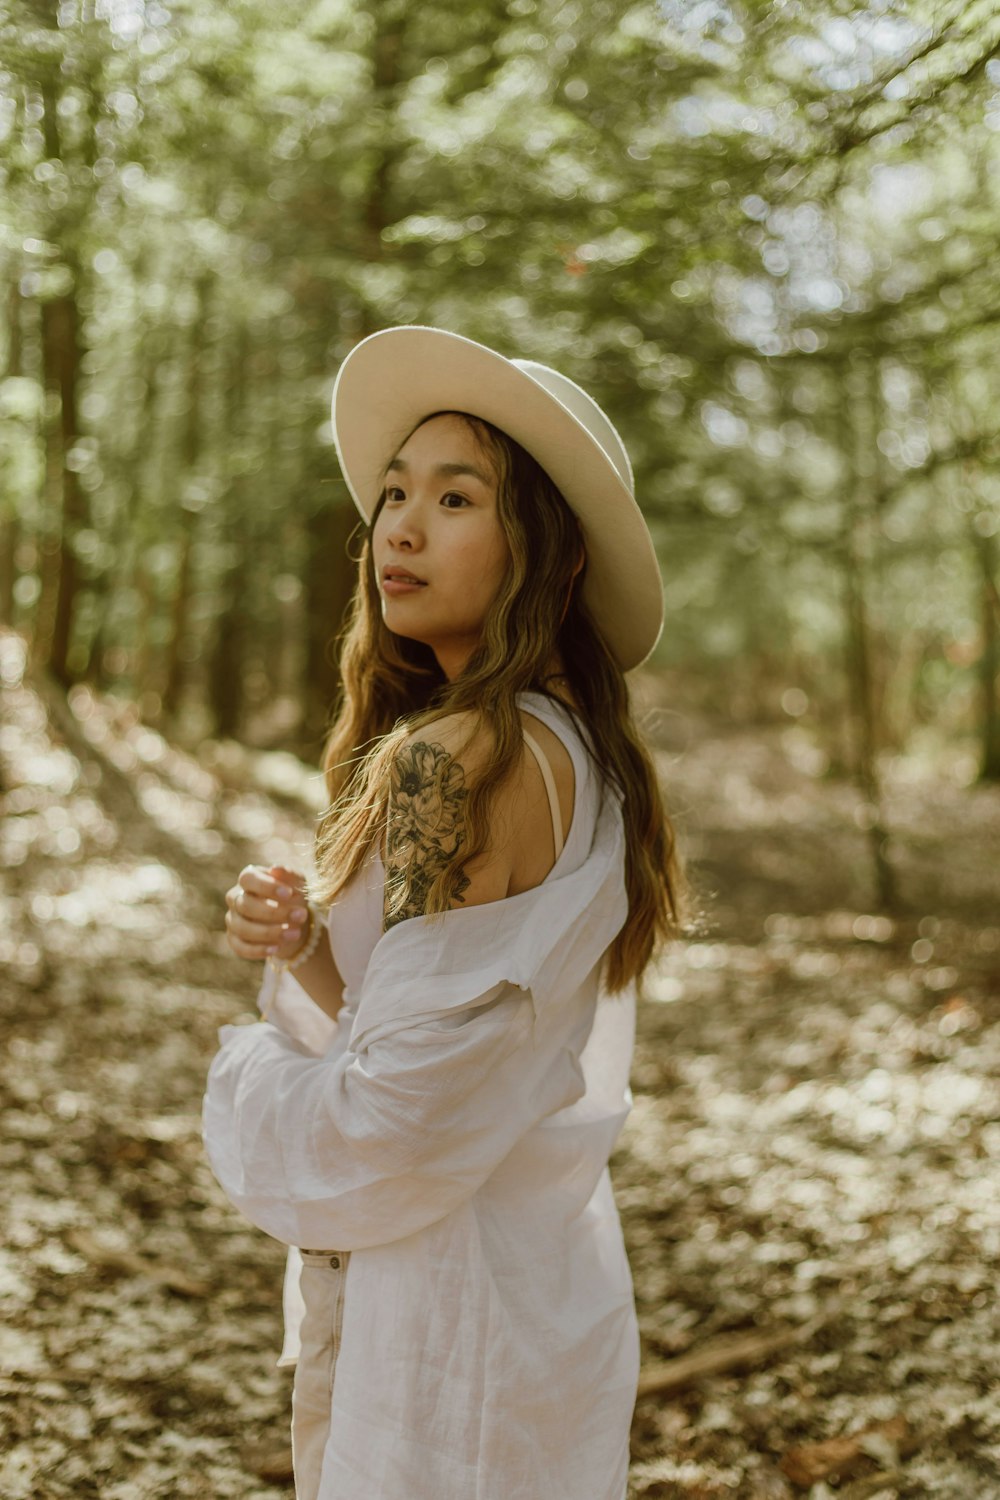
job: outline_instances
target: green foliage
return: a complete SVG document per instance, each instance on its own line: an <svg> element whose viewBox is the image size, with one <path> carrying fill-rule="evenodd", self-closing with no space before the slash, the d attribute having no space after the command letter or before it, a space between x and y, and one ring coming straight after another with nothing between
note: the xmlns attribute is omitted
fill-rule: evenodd
<svg viewBox="0 0 1000 1500"><path fill-rule="evenodd" d="M594 392L624 432L663 560L669 618L658 661L702 676L721 700L762 666L778 699L791 681L829 715L847 694L845 597L860 588L881 734L896 744L928 716L965 735L983 719L970 685L991 643L980 542L1000 530L996 393L1000 21L991 2L716 6L564 0L439 0L422 8L401 0L303 0L277 9L249 0L103 10L68 1L8 7L0 20L0 275L12 310L0 404L4 491L17 510L19 570L41 575L44 538L62 535L78 560L73 662L156 705L184 680L191 702L217 695L218 651L236 652L240 678L271 683L271 700L315 694L306 716L315 731L334 688L327 645L349 584L342 551L353 520L332 452L326 409L336 365L359 336L392 322L432 322L560 367ZM42 305L63 298L77 308L78 432L54 439L57 398L42 346ZM69 518L58 500L60 464L77 474L86 512ZM34 630L38 594L25 589L15 621Z"/></svg>

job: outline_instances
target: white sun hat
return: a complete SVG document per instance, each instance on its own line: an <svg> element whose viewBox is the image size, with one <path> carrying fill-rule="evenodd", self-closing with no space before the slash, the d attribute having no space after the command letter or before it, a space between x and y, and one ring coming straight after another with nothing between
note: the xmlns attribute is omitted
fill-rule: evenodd
<svg viewBox="0 0 1000 1500"><path fill-rule="evenodd" d="M647 524L635 499L631 466L622 439L598 405L575 383L557 371L532 361L509 359L483 345L439 328L400 325L377 332L358 343L345 358L337 375L332 398L332 426L338 457L351 495L366 522L370 522L383 487L386 467L414 428L434 412L457 411L485 419L519 443L544 469L580 521L587 553L582 599L623 670L637 666L652 652L663 626L663 592L659 565Z"/></svg>

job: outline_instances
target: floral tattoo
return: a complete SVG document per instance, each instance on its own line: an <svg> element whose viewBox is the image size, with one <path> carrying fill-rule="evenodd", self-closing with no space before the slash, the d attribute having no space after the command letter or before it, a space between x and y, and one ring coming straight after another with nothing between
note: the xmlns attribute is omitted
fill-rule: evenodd
<svg viewBox="0 0 1000 1500"><path fill-rule="evenodd" d="M464 805L468 794L463 768L441 745L417 741L404 747L394 760L391 771L388 826L386 844L386 872L384 914L384 930L408 918L426 913L430 887L465 842ZM460 872L451 895L460 902L471 882ZM405 893L402 903L395 907L401 886Z"/></svg>

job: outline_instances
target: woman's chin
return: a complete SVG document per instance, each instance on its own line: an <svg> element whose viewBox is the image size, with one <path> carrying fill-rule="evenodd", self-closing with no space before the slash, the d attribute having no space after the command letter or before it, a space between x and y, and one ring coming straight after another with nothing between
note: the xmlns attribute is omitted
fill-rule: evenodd
<svg viewBox="0 0 1000 1500"><path fill-rule="evenodd" d="M384 601L382 609L382 620L387 629L398 636L424 644L430 644L430 634L411 616L407 618L407 611L396 607L393 601Z"/></svg>

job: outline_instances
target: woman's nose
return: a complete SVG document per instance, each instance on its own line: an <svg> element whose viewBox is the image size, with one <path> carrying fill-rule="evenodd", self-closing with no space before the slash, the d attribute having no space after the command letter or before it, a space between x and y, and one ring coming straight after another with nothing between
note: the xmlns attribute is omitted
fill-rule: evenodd
<svg viewBox="0 0 1000 1500"><path fill-rule="evenodd" d="M393 517L392 523L386 533L387 540L392 546L412 550L417 550L422 543L422 533L416 517L412 512L406 513L399 513Z"/></svg>

